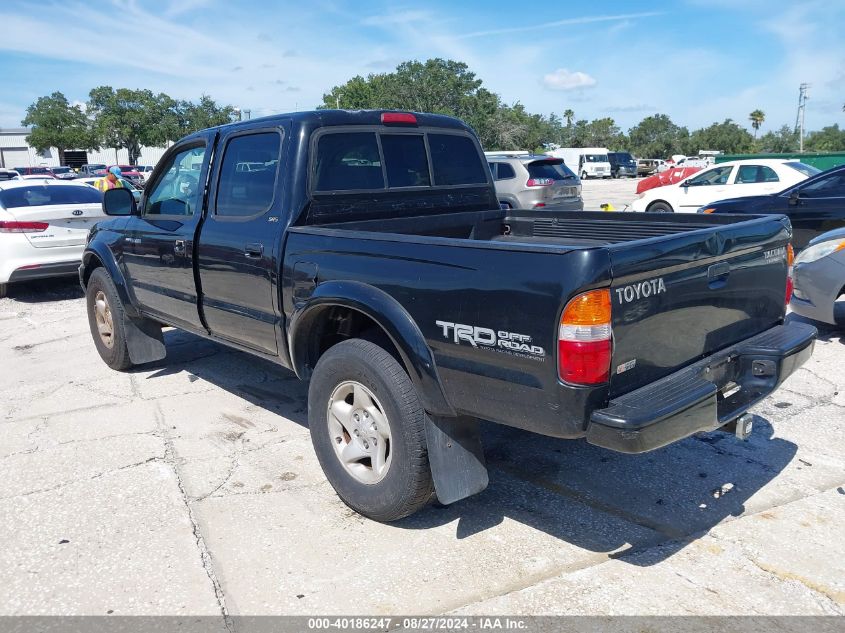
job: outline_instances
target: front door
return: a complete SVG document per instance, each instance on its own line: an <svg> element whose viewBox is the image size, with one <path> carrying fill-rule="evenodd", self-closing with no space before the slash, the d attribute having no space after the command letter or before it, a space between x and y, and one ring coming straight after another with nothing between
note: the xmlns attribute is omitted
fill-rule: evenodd
<svg viewBox="0 0 845 633"><path fill-rule="evenodd" d="M697 174L685 181L689 185L679 187L679 211L691 212L708 203L728 197L729 187L728 183L733 167L729 166L721 166L712 168Z"/></svg>
<svg viewBox="0 0 845 633"><path fill-rule="evenodd" d="M793 190L798 192L798 196L787 212L793 227L793 244L796 249L805 248L811 239L825 232L845 226L845 170L841 170L814 180Z"/></svg>
<svg viewBox="0 0 845 633"><path fill-rule="evenodd" d="M198 261L204 317L211 334L269 354L278 354L276 332L281 330L281 310L276 297L280 262L277 257L283 226L281 220L282 196L282 150L284 131L280 128L265 128L257 124L255 128L240 128L220 139L221 155L215 162L219 167L211 184L209 211L201 230L198 251Z"/></svg>
<svg viewBox="0 0 845 633"><path fill-rule="evenodd" d="M160 314L165 322L191 329L203 329L198 310L197 292L193 273L195 232L202 215L201 207L208 166L208 138L190 141L174 147L162 159L162 164L147 188L141 202L140 217L130 217L126 229L125 273L135 294L135 298L143 311L154 316Z"/></svg>

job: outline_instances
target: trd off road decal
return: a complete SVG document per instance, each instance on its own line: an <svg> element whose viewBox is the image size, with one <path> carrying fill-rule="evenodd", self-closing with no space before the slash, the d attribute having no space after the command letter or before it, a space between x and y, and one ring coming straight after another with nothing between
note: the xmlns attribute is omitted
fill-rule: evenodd
<svg viewBox="0 0 845 633"><path fill-rule="evenodd" d="M437 320L436 325L441 328L443 337L457 344L464 342L478 348L486 348L513 355L543 361L545 357L545 350L540 346L533 344L533 338L528 335L480 327Z"/></svg>

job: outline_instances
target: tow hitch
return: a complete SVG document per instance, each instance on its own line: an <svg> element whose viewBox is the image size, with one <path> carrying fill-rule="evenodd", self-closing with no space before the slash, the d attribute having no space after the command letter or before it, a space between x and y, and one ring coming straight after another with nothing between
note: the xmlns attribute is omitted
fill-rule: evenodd
<svg viewBox="0 0 845 633"><path fill-rule="evenodd" d="M720 428L720 430L726 433L731 433L735 434L736 438L740 440L745 440L750 436L753 426L753 415L747 413Z"/></svg>

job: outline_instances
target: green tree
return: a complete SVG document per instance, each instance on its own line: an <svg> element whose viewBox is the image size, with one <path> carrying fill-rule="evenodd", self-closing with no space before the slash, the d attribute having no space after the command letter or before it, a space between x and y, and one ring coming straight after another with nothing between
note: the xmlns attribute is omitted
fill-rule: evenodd
<svg viewBox="0 0 845 633"><path fill-rule="evenodd" d="M62 92L55 92L50 95L41 97L27 108L26 115L21 124L25 126L32 126L32 130L26 138L27 142L39 152L44 152L53 147L57 147L60 163L64 164L64 151L70 149L93 149L96 145L90 130L86 116L81 107L70 104Z"/></svg>
<svg viewBox="0 0 845 633"><path fill-rule="evenodd" d="M845 151L845 130L839 128L838 123L830 126L825 127L820 130L809 133L805 139L804 146L806 151L828 152Z"/></svg>
<svg viewBox="0 0 845 633"><path fill-rule="evenodd" d="M685 153L694 154L701 150L717 150L730 154L750 153L754 147L754 140L752 136L747 130L730 119L726 119L723 123L714 123L707 127L694 131L685 145Z"/></svg>
<svg viewBox="0 0 845 633"><path fill-rule="evenodd" d="M180 137L200 130L225 124L233 121L235 111L232 105L219 106L209 95L201 95L200 101L196 103L188 101L181 101L176 104L174 110L179 133L168 140L175 140Z"/></svg>
<svg viewBox="0 0 845 633"><path fill-rule="evenodd" d="M754 130L754 138L756 141L757 134L765 119L765 114L761 109L756 109L750 113L749 118L751 122L752 127Z"/></svg>
<svg viewBox="0 0 845 633"><path fill-rule="evenodd" d="M645 118L639 124L629 129L628 140L628 147L636 156L646 158L664 158L681 152L689 136L688 128L675 125L667 115L657 114Z"/></svg>
<svg viewBox="0 0 845 633"><path fill-rule="evenodd" d="M598 119L591 121L587 126L587 141L584 146L599 147L606 147L612 149L616 149L620 147L624 144L624 137L620 129L612 118L606 117L607 118Z"/></svg>
<svg viewBox="0 0 845 633"><path fill-rule="evenodd" d="M574 110L570 109L566 109L563 114L564 119L565 118L567 127L572 127L572 122L575 116Z"/></svg>
<svg viewBox="0 0 845 633"><path fill-rule="evenodd" d="M133 163L138 159L142 145L150 146L161 145L170 140L174 140L179 130L178 117L175 113L178 104L175 100L163 93L155 94L150 90L114 89L108 86L102 86L90 90L87 111L93 120L93 128L99 145L117 149L126 148L129 153L129 161Z"/></svg>
<svg viewBox="0 0 845 633"><path fill-rule="evenodd" d="M784 125L776 131L770 131L761 136L759 140L756 144L759 152L768 153L788 153L798 151L798 134L793 128L787 125Z"/></svg>

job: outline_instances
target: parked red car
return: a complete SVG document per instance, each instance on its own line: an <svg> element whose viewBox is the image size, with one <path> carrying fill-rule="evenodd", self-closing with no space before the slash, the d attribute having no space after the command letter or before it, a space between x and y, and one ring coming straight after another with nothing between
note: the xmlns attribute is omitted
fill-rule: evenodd
<svg viewBox="0 0 845 633"><path fill-rule="evenodd" d="M56 178L48 166L39 166L37 167L14 167L13 169L19 173L21 177L28 176L37 176L47 178Z"/></svg>
<svg viewBox="0 0 845 633"><path fill-rule="evenodd" d="M653 175L645 178L638 183L636 193L639 194L651 189L680 182L687 178L694 173L701 170L701 167L679 167L677 168L671 168Z"/></svg>
<svg viewBox="0 0 845 633"><path fill-rule="evenodd" d="M144 183L144 179L141 173L137 171L135 167L130 165L116 165L120 168L122 177L130 181L134 185L139 188L143 188Z"/></svg>

